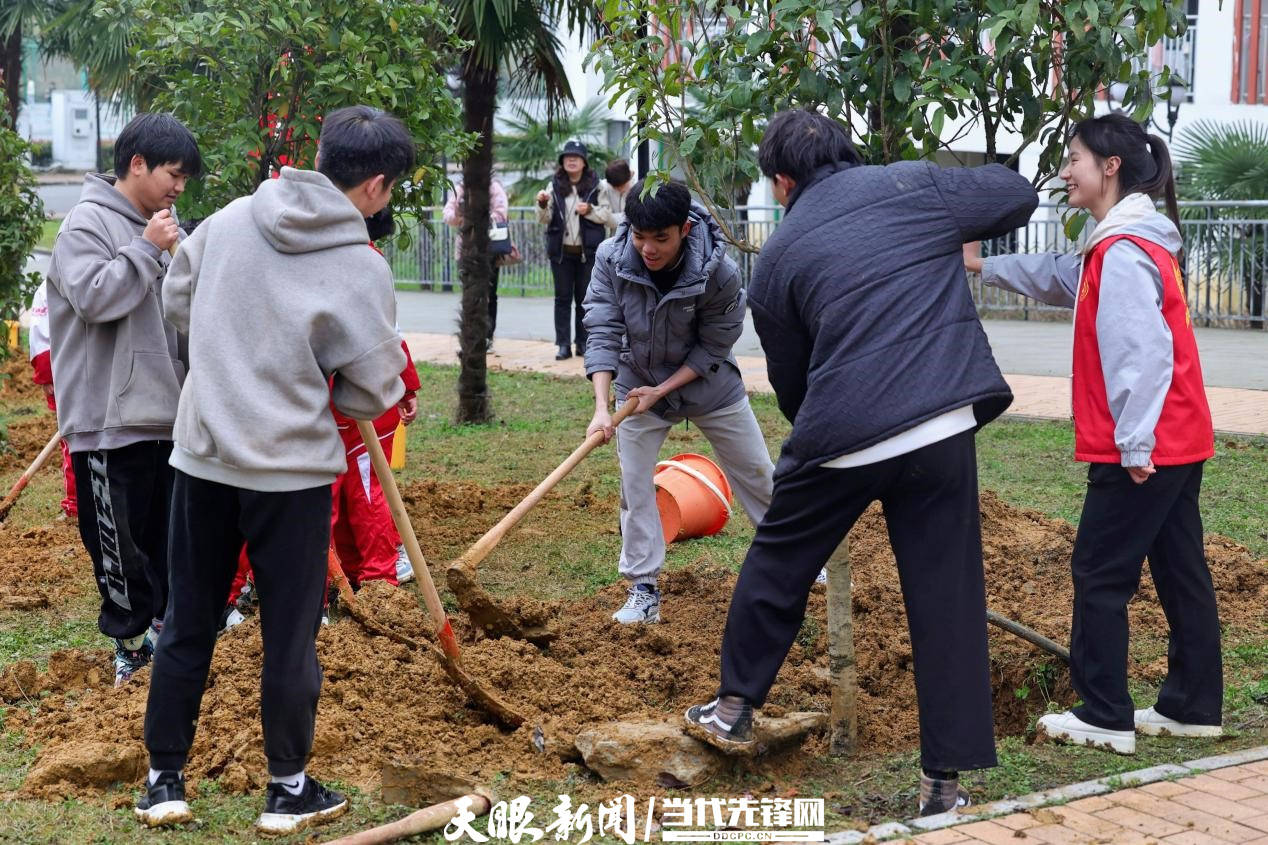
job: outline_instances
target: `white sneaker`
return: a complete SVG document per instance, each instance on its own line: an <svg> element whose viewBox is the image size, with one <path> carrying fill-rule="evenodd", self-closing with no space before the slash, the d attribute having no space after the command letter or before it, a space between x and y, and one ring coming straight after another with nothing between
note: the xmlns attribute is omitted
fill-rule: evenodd
<svg viewBox="0 0 1268 845"><path fill-rule="evenodd" d="M222 625L219 633L223 634L233 627L245 621L245 616L233 605L229 605L222 619Z"/></svg>
<svg viewBox="0 0 1268 845"><path fill-rule="evenodd" d="M828 576L825 568L822 568L816 577L814 583L818 585L826 585L828 581Z"/></svg>
<svg viewBox="0 0 1268 845"><path fill-rule="evenodd" d="M1195 737L1222 737L1222 725L1203 725L1182 723L1157 713L1154 707L1134 711L1134 729L1141 734L1154 736Z"/></svg>
<svg viewBox="0 0 1268 845"><path fill-rule="evenodd" d="M1081 720L1070 711L1045 715L1038 720L1037 729L1055 741L1103 749L1126 755L1134 754L1136 741L1134 731L1112 730L1095 726Z"/></svg>
<svg viewBox="0 0 1268 845"><path fill-rule="evenodd" d="M659 608L660 604L660 593L655 587L645 584L637 584L630 588L624 606L615 613L612 618L620 624L647 624L660 622Z"/></svg>
<svg viewBox="0 0 1268 845"><path fill-rule="evenodd" d="M398 584L403 584L415 579L415 573L407 554L403 546L398 546L398 557L396 563L396 576Z"/></svg>

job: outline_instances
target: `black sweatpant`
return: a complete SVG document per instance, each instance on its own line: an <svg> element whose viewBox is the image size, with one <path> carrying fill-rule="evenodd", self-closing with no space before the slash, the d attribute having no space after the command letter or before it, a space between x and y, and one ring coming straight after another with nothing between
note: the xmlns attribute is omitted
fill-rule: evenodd
<svg viewBox="0 0 1268 845"><path fill-rule="evenodd" d="M125 640L143 634L155 619L163 619L167 602L168 572L168 525L173 473L168 463L172 446L170 441L142 441L121 448L71 453L79 510L78 523L82 541L93 563L94 575L102 598L98 625L103 635Z"/></svg>
<svg viewBox="0 0 1268 845"><path fill-rule="evenodd" d="M576 346L584 350L587 335L583 323L584 312L583 303L594 266L593 259L586 260L585 256L565 253L560 261L551 261L551 269L553 274L555 295L554 316L556 346L566 346L570 345L570 316L574 317Z"/></svg>
<svg viewBox="0 0 1268 845"><path fill-rule="evenodd" d="M1169 625L1168 672L1154 708L1162 715L1184 723L1219 726L1222 714L1222 674L1220 628L1211 576L1205 560L1199 502L1203 462L1185 465L1161 467L1144 484L1136 485L1124 468L1111 464L1091 464L1088 474L1088 486L1072 557L1074 596L1071 648L1071 682L1084 703L1073 711L1084 722L1112 730L1133 730L1133 706L1127 685L1128 637L1127 605L1138 589L1143 562L1147 555L1158 596Z"/></svg>
<svg viewBox="0 0 1268 845"><path fill-rule="evenodd" d="M817 573L869 504L881 500L903 593L912 648L919 720L922 765L927 769L954 770L985 768L996 764L989 671L974 432L969 431L894 458L854 469L808 468L775 480L772 501L744 562L733 597L722 642L720 695L738 695L761 707L803 621L808 597Z"/></svg>
<svg viewBox="0 0 1268 845"><path fill-rule="evenodd" d="M331 488L326 486L290 492L257 492L176 473L171 526L171 587L166 619L154 660L145 720L145 739L152 769L181 770L191 747L221 617L244 540L250 557L259 603L264 656L261 680L261 708L265 753L270 774L283 778L303 770L311 750L317 704L322 680L315 645L325 591L330 530Z"/></svg>

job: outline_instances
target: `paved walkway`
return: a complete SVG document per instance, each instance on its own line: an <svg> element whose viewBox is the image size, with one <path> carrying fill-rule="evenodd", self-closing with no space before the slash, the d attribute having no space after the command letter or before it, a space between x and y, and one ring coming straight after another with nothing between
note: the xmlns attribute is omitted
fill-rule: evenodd
<svg viewBox="0 0 1268 845"><path fill-rule="evenodd" d="M1145 786L1081 798L1060 806L1045 807L948 827L909 837L907 841L940 845L955 843L992 843L996 845L1016 845L1021 841L1078 845L1109 842L1118 845L1175 843L1179 845L1218 845L1232 842L1268 845L1268 761L1259 761L1210 771L1172 781L1159 781Z"/></svg>
<svg viewBox="0 0 1268 845"><path fill-rule="evenodd" d="M1207 391L1216 429L1223 433L1268 436L1268 390L1208 386ZM1043 419L1070 419L1070 385L1067 377L1021 374L1005 374L1016 397L1008 414L1021 417ZM580 359L575 357L561 362L554 360L555 346L548 342L499 336L489 357L490 368L547 373L564 376L578 376L584 372ZM407 332L405 336L415 360L444 364L455 364L458 347L455 334ZM758 355L741 355L736 357L747 387L752 392L771 393L764 358ZM1254 368L1268 370L1261 362Z"/></svg>

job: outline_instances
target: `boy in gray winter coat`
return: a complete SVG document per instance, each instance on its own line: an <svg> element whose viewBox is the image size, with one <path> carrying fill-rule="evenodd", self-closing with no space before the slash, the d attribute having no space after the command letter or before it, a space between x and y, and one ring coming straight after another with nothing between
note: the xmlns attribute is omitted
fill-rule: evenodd
<svg viewBox="0 0 1268 845"><path fill-rule="evenodd" d="M621 424L617 440L622 479L620 572L630 583L627 601L612 617L622 624L660 622L660 594L656 586L665 556L665 544L652 480L660 448L673 424L687 419L696 424L711 444L744 509L755 525L761 521L771 499L773 467L731 350L742 331L746 300L735 263L727 256L719 228L705 209L693 205L687 188L679 183L663 184L655 194L644 197L641 181L629 190L625 208L626 219L613 238L600 245L585 303L586 371L592 382L597 407L586 436L602 429L610 440L614 432L608 404L609 387L615 382L618 403L637 397L638 409Z"/></svg>
<svg viewBox="0 0 1268 845"><path fill-rule="evenodd" d="M189 820L182 771L191 746L223 609L244 541L250 556L259 600L264 653L261 690L264 748L271 778L258 828L279 835L346 811L347 800L306 775L321 679L315 644L326 586L332 481L346 469L345 450L328 405L356 419L374 419L403 398L401 372L406 362L396 330L393 282L386 260L370 247L365 219L387 206L394 181L413 166L414 142L399 120L381 111L359 106L335 111L324 120L315 172L286 168L247 197L238 199L203 222L178 253L164 288L166 317L190 337L190 372L183 388L175 429L171 588L164 632L155 655L145 722L151 772L135 813L149 827Z"/></svg>
<svg viewBox="0 0 1268 845"><path fill-rule="evenodd" d="M69 450L76 480L80 535L91 558L101 597L99 629L115 641L115 684L122 684L149 662L167 602L167 536L172 475L168 462L178 398L185 373L177 331L163 320L160 287L180 232L171 208L190 178L201 171L200 151L190 131L168 114L138 114L116 140L114 174L87 174L80 200L62 223L52 250L47 291L54 382L58 387L58 423Z"/></svg>

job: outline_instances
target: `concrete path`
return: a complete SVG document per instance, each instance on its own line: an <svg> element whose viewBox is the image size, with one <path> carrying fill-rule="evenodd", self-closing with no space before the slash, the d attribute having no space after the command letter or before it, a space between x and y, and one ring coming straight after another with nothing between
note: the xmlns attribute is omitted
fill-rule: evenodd
<svg viewBox="0 0 1268 845"><path fill-rule="evenodd" d="M1216 429L1223 433L1246 435L1268 435L1268 390L1237 388L1208 387L1207 392ZM1070 419L1070 381L1067 377L1006 373L1006 378L1016 396L1008 414L1020 417L1042 419ZM554 361L555 347L551 342L504 337L500 331L488 360L490 368L547 373L563 376L580 376L585 372L581 360L576 357L563 361ZM456 364L458 345L454 333L425 333L406 331L405 337L416 360L440 364ZM746 385L751 392L771 393L764 358L757 355L738 355L737 360ZM402 315L402 328L408 324ZM1004 360L997 348L997 359Z"/></svg>
<svg viewBox="0 0 1268 845"><path fill-rule="evenodd" d="M1070 371L1072 331L1070 324L1024 321L987 320L983 323L996 358L1004 372L1040 376L1068 376ZM1205 380L1209 386L1268 390L1268 331L1203 328L1196 329ZM451 333L456 330L460 296L456 293L436 293L401 291L398 295L398 320L403 332ZM553 340L553 298L524 296L500 296L497 338L548 341ZM750 318L746 318L744 332L734 348L736 356L762 356L762 350Z"/></svg>

